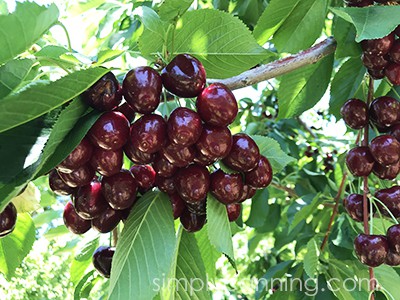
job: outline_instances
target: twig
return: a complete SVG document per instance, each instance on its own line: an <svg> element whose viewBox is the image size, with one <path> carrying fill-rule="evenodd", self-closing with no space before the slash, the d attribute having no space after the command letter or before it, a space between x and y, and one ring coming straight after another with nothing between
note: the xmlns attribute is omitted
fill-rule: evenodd
<svg viewBox="0 0 400 300"><path fill-rule="evenodd" d="M237 89L252 85L291 72L304 66L312 64L333 53L336 49L336 42L331 36L323 41L308 49L298 53L270 63L251 69L231 78L223 79L211 79L207 81L211 83L219 82L225 84L231 89Z"/></svg>
<svg viewBox="0 0 400 300"><path fill-rule="evenodd" d="M299 117L296 118L299 123L313 138L317 138L317 136L309 126Z"/></svg>
<svg viewBox="0 0 400 300"><path fill-rule="evenodd" d="M279 190L284 191L288 193L290 197L298 199L299 197L296 192L292 189L288 187L278 184L280 183L275 182L271 182L270 186L271 186Z"/></svg>

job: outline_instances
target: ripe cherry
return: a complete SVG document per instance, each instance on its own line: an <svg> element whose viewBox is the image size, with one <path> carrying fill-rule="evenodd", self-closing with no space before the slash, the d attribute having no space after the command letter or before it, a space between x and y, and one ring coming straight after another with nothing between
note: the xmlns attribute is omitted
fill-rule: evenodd
<svg viewBox="0 0 400 300"><path fill-rule="evenodd" d="M245 134L234 134L233 139L232 147L227 157L224 158L223 161L227 166L234 170L242 172L248 172L252 170L257 167L260 158L260 154L259 149L257 145L251 137Z"/></svg>
<svg viewBox="0 0 400 300"><path fill-rule="evenodd" d="M75 189L66 184L61 178L58 173L54 168L50 173L49 176L49 184L50 188L55 194L60 195L69 195L73 193Z"/></svg>
<svg viewBox="0 0 400 300"><path fill-rule="evenodd" d="M371 172L373 168L375 161L368 147L355 147L349 151L346 157L346 164L350 172L355 176L368 176Z"/></svg>
<svg viewBox="0 0 400 300"><path fill-rule="evenodd" d="M175 193L168 196L171 202L172 206L174 219L176 219L180 217L185 209L186 205L184 201L178 194Z"/></svg>
<svg viewBox="0 0 400 300"><path fill-rule="evenodd" d="M393 252L389 249L385 262L385 264L389 265L390 266L399 266L400 264L400 254L395 253Z"/></svg>
<svg viewBox="0 0 400 300"><path fill-rule="evenodd" d="M63 215L63 220L65 225L72 233L77 234L83 234L87 232L91 227L91 223L90 220L86 220L80 217L75 210L75 209L71 201L69 201L64 208Z"/></svg>
<svg viewBox="0 0 400 300"><path fill-rule="evenodd" d="M58 173L62 180L69 186L74 188L76 187L83 186L89 184L94 177L95 175L95 170L88 164L86 164L73 171L70 173L65 173L58 171Z"/></svg>
<svg viewBox="0 0 400 300"><path fill-rule="evenodd" d="M390 33L390 34L382 38L367 40L365 40L361 41L361 46L364 52L371 55L375 55L382 56L387 54L392 46L394 41L394 33Z"/></svg>
<svg viewBox="0 0 400 300"><path fill-rule="evenodd" d="M400 161L392 165L388 165L386 166L378 164L380 163L375 163L373 169L373 173L378 177L381 179L388 180L392 180L396 178L400 170Z"/></svg>
<svg viewBox="0 0 400 300"><path fill-rule="evenodd" d="M17 211L13 203L10 202L0 214L0 237L3 237L11 233L14 229L16 224L17 216Z"/></svg>
<svg viewBox="0 0 400 300"><path fill-rule="evenodd" d="M159 153L156 157L152 165L153 168L158 176L166 177L170 177L174 175L177 171L178 167L174 165L163 155Z"/></svg>
<svg viewBox="0 0 400 300"><path fill-rule="evenodd" d="M382 135L374 138L371 142L369 147L372 155L377 162L382 165L389 165L394 164L398 162L400 158L400 144L395 138L390 135Z"/></svg>
<svg viewBox="0 0 400 300"><path fill-rule="evenodd" d="M354 243L355 251L360 261L364 264L371 267L376 267L384 263L389 250L388 243L386 237L381 235L372 235L360 234L355 238Z"/></svg>
<svg viewBox="0 0 400 300"><path fill-rule="evenodd" d="M374 123L380 127L389 127L394 125L400 121L400 102L393 98L388 96L384 96L376 99L371 103L369 111L371 119Z"/></svg>
<svg viewBox="0 0 400 300"><path fill-rule="evenodd" d="M398 124L396 125L391 128L390 135L396 138L397 141L400 142L400 124Z"/></svg>
<svg viewBox="0 0 400 300"><path fill-rule="evenodd" d="M384 70L380 70L368 69L368 72L371 77L376 80L377 80L381 79L385 77L385 72Z"/></svg>
<svg viewBox="0 0 400 300"><path fill-rule="evenodd" d="M178 145L182 147L187 147L192 145L196 143L200 136L202 132L202 122L199 115L191 109L180 107L174 110L171 114L168 120L167 125L167 130L168 136L171 142Z"/></svg>
<svg viewBox="0 0 400 300"><path fill-rule="evenodd" d="M368 108L366 103L358 99L353 98L347 101L342 107L340 111L344 121L350 128L355 129L360 129L364 127L368 124Z"/></svg>
<svg viewBox="0 0 400 300"><path fill-rule="evenodd" d="M112 261L115 252L115 248L111 247L99 246L95 251L93 255L93 264L97 271L103 276L107 278L109 278L110 277Z"/></svg>
<svg viewBox="0 0 400 300"><path fill-rule="evenodd" d="M101 189L101 183L94 179L90 184L79 188L75 193L73 199L73 203L76 211L79 216L84 219L88 220L99 217L108 206L106 201L102 194Z"/></svg>
<svg viewBox="0 0 400 300"><path fill-rule="evenodd" d="M398 86L396 85L400 85L400 64L392 63L390 63L385 69L385 75L392 84Z"/></svg>
<svg viewBox="0 0 400 300"><path fill-rule="evenodd" d="M398 224L394 225L392 225L387 231L387 237L390 249L395 253L400 254L400 225Z"/></svg>
<svg viewBox="0 0 400 300"><path fill-rule="evenodd" d="M379 70L383 70L389 63L389 60L387 56L380 56L372 54L364 53L363 53L362 57L362 61L364 65L367 69Z"/></svg>
<svg viewBox="0 0 400 300"><path fill-rule="evenodd" d="M93 153L91 161L91 165L95 168L97 172L104 176L111 176L118 173L121 169L123 164L123 154L122 149L114 150L105 150L100 148L96 148Z"/></svg>
<svg viewBox="0 0 400 300"><path fill-rule="evenodd" d="M204 88L206 80L206 73L203 66L199 60L187 54L179 54L162 70L161 75L163 84L166 89L177 96L187 98L193 98L200 94Z"/></svg>
<svg viewBox="0 0 400 300"><path fill-rule="evenodd" d="M142 194L151 189L155 186L156 173L152 166L148 165L135 165L130 168L130 170L136 180L138 184L139 190Z"/></svg>
<svg viewBox="0 0 400 300"><path fill-rule="evenodd" d="M157 175L156 176L156 185L161 191L170 195L176 193L174 181L174 178L172 177L164 177Z"/></svg>
<svg viewBox="0 0 400 300"><path fill-rule="evenodd" d="M384 207L381 203L377 203L378 207L382 214L386 216L390 216L389 211L388 213L387 209L392 213L395 218L400 218L400 186L393 186L393 187L385 189L378 190L375 194L375 197L381 201L386 207Z"/></svg>
<svg viewBox="0 0 400 300"><path fill-rule="evenodd" d="M273 175L272 167L271 167L270 163L266 157L262 156L260 156L257 167L252 170L249 172L245 173L245 183L255 188L265 188L271 183Z"/></svg>
<svg viewBox="0 0 400 300"><path fill-rule="evenodd" d="M78 168L89 162L90 159L92 155L93 150L93 146L92 145L87 138L84 138L72 152L57 166L57 169L65 173L69 173Z"/></svg>
<svg viewBox="0 0 400 300"><path fill-rule="evenodd" d="M343 203L344 207L352 219L358 222L362 222L363 220L363 195L359 194L351 194L344 198Z"/></svg>
<svg viewBox="0 0 400 300"><path fill-rule="evenodd" d="M199 151L196 151L196 155L193 161L195 161L193 162L202 166L209 166L216 162L218 160L215 158L210 158L206 156Z"/></svg>
<svg viewBox="0 0 400 300"><path fill-rule="evenodd" d="M132 122L135 118L136 113L135 112L133 108L126 102L124 102L124 103L117 107L115 110L123 114L129 122Z"/></svg>
<svg viewBox="0 0 400 300"><path fill-rule="evenodd" d="M161 78L157 71L150 67L144 66L146 67L139 67L135 69L129 71L126 75L123 81L123 92L125 99L132 108L138 112L143 114L147 114L153 112L158 106L160 102L161 93L162 89L162 83Z"/></svg>
<svg viewBox="0 0 400 300"><path fill-rule="evenodd" d="M91 220L91 227L101 233L107 233L112 231L118 224L121 220L123 216L123 211L119 210L115 210L110 207L108 207L96 218Z"/></svg>
<svg viewBox="0 0 400 300"><path fill-rule="evenodd" d="M206 158L212 162L226 157L229 153L232 147L232 136L230 130L226 127L220 127L208 125L204 125L202 133L196 144L196 147L202 156Z"/></svg>
<svg viewBox="0 0 400 300"><path fill-rule="evenodd" d="M206 215L201 215L193 213L186 209L182 212L182 213L180 217L180 221L186 231L191 232L196 232L201 230L205 224L206 222Z"/></svg>
<svg viewBox="0 0 400 300"><path fill-rule="evenodd" d="M237 220L239 218L241 211L242 207L241 204L236 203L234 204L230 204L226 206L226 208L228 216L229 222L233 222Z"/></svg>
<svg viewBox="0 0 400 300"><path fill-rule="evenodd" d="M215 197L219 201L224 204L230 204L238 202L242 194L243 188L243 182L241 174L227 174L220 169L211 174L210 179L210 191Z"/></svg>
<svg viewBox="0 0 400 300"><path fill-rule="evenodd" d="M194 146L184 147L179 146L175 144L170 143L162 149L162 155L164 155L166 159L167 158L169 162L176 166L181 168L187 166L191 163L192 163L196 155L196 150Z"/></svg>
<svg viewBox="0 0 400 300"><path fill-rule="evenodd" d="M125 146L124 148L124 152L129 159L133 162L137 164L148 164L153 162L156 156L156 154L155 153L151 154L145 153L141 151L129 140Z"/></svg>
<svg viewBox="0 0 400 300"><path fill-rule="evenodd" d="M397 64L400 64L400 40L395 40L395 41L392 47L391 48L389 53L391 61Z"/></svg>
<svg viewBox="0 0 400 300"><path fill-rule="evenodd" d="M248 199L250 199L254 196L257 191L257 189L249 185L245 184L244 183L242 193L238 201L238 203L241 203Z"/></svg>
<svg viewBox="0 0 400 300"><path fill-rule="evenodd" d="M197 165L191 165L186 168L179 170L175 176L174 182L176 189L178 193L182 198L184 200L189 203L194 203L203 201L206 197L209 190L210 184L209 172L205 167Z"/></svg>

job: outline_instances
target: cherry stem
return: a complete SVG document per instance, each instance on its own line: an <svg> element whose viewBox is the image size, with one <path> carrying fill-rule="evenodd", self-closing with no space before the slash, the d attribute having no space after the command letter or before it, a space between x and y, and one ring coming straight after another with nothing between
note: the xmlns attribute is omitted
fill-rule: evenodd
<svg viewBox="0 0 400 300"><path fill-rule="evenodd" d="M217 82L225 84L227 86L232 90L250 86L260 82L268 80L293 71L305 66L316 63L325 57L333 53L336 49L336 40L332 37L330 37L308 49L298 53L252 69L230 78L224 79L212 79L208 80L208 83L213 83Z"/></svg>
<svg viewBox="0 0 400 300"><path fill-rule="evenodd" d="M119 227L117 227L113 229L112 232L112 246L115 247L116 247L118 240L119 233L118 228Z"/></svg>

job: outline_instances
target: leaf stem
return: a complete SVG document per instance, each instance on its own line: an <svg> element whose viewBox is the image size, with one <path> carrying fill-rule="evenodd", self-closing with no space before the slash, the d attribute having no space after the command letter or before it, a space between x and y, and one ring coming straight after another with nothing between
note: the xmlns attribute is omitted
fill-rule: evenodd
<svg viewBox="0 0 400 300"><path fill-rule="evenodd" d="M64 30L67 40L68 48L70 52L73 52L71 41L69 33L67 29L63 23L59 21L56 25L58 25Z"/></svg>

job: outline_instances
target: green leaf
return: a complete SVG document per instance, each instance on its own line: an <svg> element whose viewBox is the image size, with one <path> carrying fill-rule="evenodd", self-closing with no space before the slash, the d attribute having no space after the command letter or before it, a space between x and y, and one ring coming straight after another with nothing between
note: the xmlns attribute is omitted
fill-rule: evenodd
<svg viewBox="0 0 400 300"><path fill-rule="evenodd" d="M337 120L341 118L340 113L340 109L344 103L355 95L361 84L365 74L366 70L361 61L359 57L351 58L342 64L342 65L334 77L331 84L330 112L337 118Z"/></svg>
<svg viewBox="0 0 400 300"><path fill-rule="evenodd" d="M273 41L279 52L286 52L293 53L303 49L309 48L321 34L321 32L324 26L328 7L328 0L301 0L292 12L286 19L285 21L274 34Z"/></svg>
<svg viewBox="0 0 400 300"><path fill-rule="evenodd" d="M44 235L45 238L49 240L51 240L59 237L63 235L70 234L70 232L64 224L63 224L56 227L50 228Z"/></svg>
<svg viewBox="0 0 400 300"><path fill-rule="evenodd" d="M361 55L362 49L361 51L361 46L357 43L355 41L356 32L354 26L350 23L339 17L335 16L333 24L333 35L337 43L337 47L335 53L335 57L338 58L355 57L359 58Z"/></svg>
<svg viewBox="0 0 400 300"><path fill-rule="evenodd" d="M3 98L12 92L24 81L26 77L29 73L35 61L28 59L20 59L18 60L12 60L8 62L2 66L0 66L0 99Z"/></svg>
<svg viewBox="0 0 400 300"><path fill-rule="evenodd" d="M398 299L398 282L400 281L400 277L398 273L391 267L386 265L382 265L374 269L375 273L375 276L379 284L385 292L385 293L389 295L390 299Z"/></svg>
<svg viewBox="0 0 400 300"><path fill-rule="evenodd" d="M38 228L46 224L50 224L53 220L61 217L63 212L62 210L57 210L59 211L53 210L48 210L46 211L39 213L41 214L36 214L33 218L34 223L36 228Z"/></svg>
<svg viewBox="0 0 400 300"><path fill-rule="evenodd" d="M0 15L0 26L3 30L0 33L0 38L3 46L0 50L0 65L21 53L34 43L58 21L59 13L56 5L52 3L49 7L41 6L32 2L17 2L16 8L13 13L6 15Z"/></svg>
<svg viewBox="0 0 400 300"><path fill-rule="evenodd" d="M284 152L277 141L269 137L261 136L257 135L253 135L252 138L258 146L262 155L268 158L268 159L271 164L274 173L278 173L287 165L292 162L297 160L295 158L291 157Z"/></svg>
<svg viewBox="0 0 400 300"><path fill-rule="evenodd" d="M207 223L201 231L195 233L196 240L203 260L208 277L211 281L215 280L216 276L216 269L215 265L217 261L221 255L211 243L208 235L208 231L207 227L208 227Z"/></svg>
<svg viewBox="0 0 400 300"><path fill-rule="evenodd" d="M80 300L82 299L81 294L82 293L84 288L88 281L92 276L93 278L96 271L97 270L91 270L91 271L84 275L75 288L74 293L74 300Z"/></svg>
<svg viewBox="0 0 400 300"><path fill-rule="evenodd" d="M269 207L268 203L269 197L269 193L267 189L262 189L264 190L258 190L255 195L252 199L250 215L246 222L245 221L246 225L255 228L263 226L267 221L267 217L269 213Z"/></svg>
<svg viewBox="0 0 400 300"><path fill-rule="evenodd" d="M95 237L88 240L83 240L78 247L80 247L76 251L74 258L72 261L70 269L70 280L75 287L82 278L85 272L92 262L92 257L94 252L99 244L99 238Z"/></svg>
<svg viewBox="0 0 400 300"><path fill-rule="evenodd" d="M164 193L156 192L148 192L136 203L124 227L118 242L112 265L109 294L109 299L115 300L132 299L151 299L158 293L155 289L155 280L162 279L165 274L168 274L173 258L175 242L174 226L171 205L167 197Z"/></svg>
<svg viewBox="0 0 400 300"><path fill-rule="evenodd" d="M319 252L320 254L319 248L316 242L315 238L312 238L307 244L307 251L304 257L303 263L304 265L304 269L308 276L312 278L315 278L317 274L318 270L319 258Z"/></svg>
<svg viewBox="0 0 400 300"><path fill-rule="evenodd" d="M305 204L301 208L294 216L294 218L291 224L290 223L290 228L291 230L295 228L300 222L308 218L316 209L319 204L320 196L318 193L312 200L310 204L307 205L305 201L301 199L296 200L297 202L301 202ZM306 199L307 196L302 197Z"/></svg>
<svg viewBox="0 0 400 300"><path fill-rule="evenodd" d="M198 58L203 64L209 78L227 78L238 74L253 67L270 56L270 52L259 46L251 34L248 28L237 18L227 13L217 10L198 10L188 12L178 21L175 34L174 46L172 50L172 43L169 39L168 49L175 55L181 53L188 53Z"/></svg>
<svg viewBox="0 0 400 300"><path fill-rule="evenodd" d="M384 37L394 30L400 23L400 6L369 6L367 7L359 8L353 7L339 8L331 8L333 13L347 21L353 23L356 29L357 33L355 41L359 42L366 39L375 39Z"/></svg>
<svg viewBox="0 0 400 300"><path fill-rule="evenodd" d="M160 6L158 12L161 19L167 21L171 20L178 16L182 16L189 8L193 2L193 0L164 0L162 4Z"/></svg>
<svg viewBox="0 0 400 300"><path fill-rule="evenodd" d="M232 235L230 226L225 205L219 202L210 194L209 194L207 198L207 217L208 227L207 225L208 236L212 245L220 252L228 256L230 261L234 261L234 256L232 240Z"/></svg>
<svg viewBox="0 0 400 300"><path fill-rule="evenodd" d="M324 94L329 84L333 65L333 55L329 55L317 63L312 65L307 66L285 75L280 78L280 84L278 92L278 98L279 110L278 119L290 118L296 116L313 107L321 98Z"/></svg>
<svg viewBox="0 0 400 300"><path fill-rule="evenodd" d="M31 217L28 213L20 213L17 217L17 221L16 226L13 232L5 237L0 238L0 272L6 276L8 280L14 275L16 268L20 266L21 263L25 257L30 251L32 247L35 240L35 227Z"/></svg>
<svg viewBox="0 0 400 300"><path fill-rule="evenodd" d="M34 54L42 66L54 66L61 67L67 69L79 65L80 61L71 54L70 55L69 50L63 47L54 45L49 45L44 47L40 50Z"/></svg>

